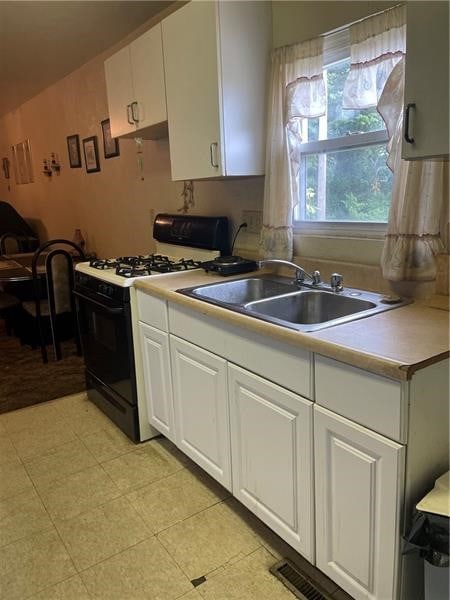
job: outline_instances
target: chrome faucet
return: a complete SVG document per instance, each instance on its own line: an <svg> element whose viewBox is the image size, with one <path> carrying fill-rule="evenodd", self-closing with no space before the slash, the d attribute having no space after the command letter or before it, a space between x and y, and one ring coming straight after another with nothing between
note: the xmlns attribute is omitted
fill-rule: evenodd
<svg viewBox="0 0 450 600"><path fill-rule="evenodd" d="M304 282L305 277L311 280L313 285L319 285L321 281L320 271L316 270L311 274L306 271L300 266L292 262L286 260L278 259L265 259L258 262L260 268L271 264L289 267L295 269L295 281L300 284Z"/></svg>

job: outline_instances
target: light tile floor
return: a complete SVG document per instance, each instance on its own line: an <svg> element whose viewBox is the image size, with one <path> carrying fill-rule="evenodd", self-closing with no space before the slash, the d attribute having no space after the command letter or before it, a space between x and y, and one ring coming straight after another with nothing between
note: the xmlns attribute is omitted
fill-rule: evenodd
<svg viewBox="0 0 450 600"><path fill-rule="evenodd" d="M332 600L349 600L330 580L312 567L163 437L137 445L128 440L82 393L0 415L0 599L85 600L90 599L125 600L295 600L293 595L267 569L284 555L312 574ZM202 577L207 579L195 588L191 581Z"/></svg>

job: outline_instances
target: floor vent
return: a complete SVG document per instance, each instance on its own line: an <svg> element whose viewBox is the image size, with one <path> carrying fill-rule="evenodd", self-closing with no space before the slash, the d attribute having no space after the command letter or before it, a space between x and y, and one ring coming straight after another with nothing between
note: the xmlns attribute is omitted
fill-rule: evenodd
<svg viewBox="0 0 450 600"><path fill-rule="evenodd" d="M301 600L327 600L327 598L307 579L300 573L294 565L285 559L277 563L270 568L270 572L280 580L295 596Z"/></svg>

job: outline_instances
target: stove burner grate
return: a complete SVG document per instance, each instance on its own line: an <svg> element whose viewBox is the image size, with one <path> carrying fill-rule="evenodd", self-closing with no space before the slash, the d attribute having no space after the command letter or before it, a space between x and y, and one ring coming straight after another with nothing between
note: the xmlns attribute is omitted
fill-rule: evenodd
<svg viewBox="0 0 450 600"><path fill-rule="evenodd" d="M115 273L120 276L128 278L132 277L147 276L153 273L166 273L175 272L200 268L202 264L200 261L196 261L192 259L171 259L170 257L158 254L152 254L145 256L141 255L137 256L125 256L112 259L100 260L102 259L94 259L89 262L91 267L102 270L109 269L115 269Z"/></svg>

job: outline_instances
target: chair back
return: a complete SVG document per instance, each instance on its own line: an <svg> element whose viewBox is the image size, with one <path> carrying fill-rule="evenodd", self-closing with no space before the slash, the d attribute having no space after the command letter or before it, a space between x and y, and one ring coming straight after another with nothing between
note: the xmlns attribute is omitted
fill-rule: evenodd
<svg viewBox="0 0 450 600"><path fill-rule="evenodd" d="M46 252L45 263L46 283L49 313L53 342L57 359L59 359L61 355L56 333L56 315L71 312L75 324L76 322L75 300L72 292L74 285L73 258L84 259L85 255L82 249L72 241L63 239L54 239L44 243L35 251L32 261L32 271L35 296L35 307L41 339L41 349L44 361L47 362L47 355L42 330L42 313L41 309L42 295L41 280L39 276L38 263L42 254ZM79 346L78 332L75 325L75 331L77 346Z"/></svg>
<svg viewBox="0 0 450 600"><path fill-rule="evenodd" d="M40 242L37 238L12 232L6 232L0 235L0 255L7 254L11 254L29 252L35 251Z"/></svg>

